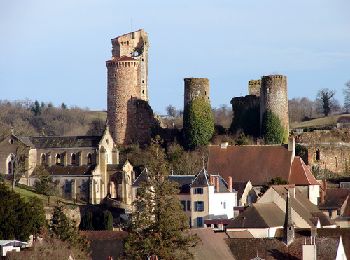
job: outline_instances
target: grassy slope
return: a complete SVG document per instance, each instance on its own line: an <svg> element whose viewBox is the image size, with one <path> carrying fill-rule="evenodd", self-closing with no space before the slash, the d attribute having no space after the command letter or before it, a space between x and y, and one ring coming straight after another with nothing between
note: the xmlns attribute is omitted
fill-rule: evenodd
<svg viewBox="0 0 350 260"><path fill-rule="evenodd" d="M337 119L341 116L349 116L350 118L350 114L343 114L341 115L333 115L326 117L319 118L308 121L301 122L297 122L291 123L291 128L299 128L314 127L327 126L332 125L336 125Z"/></svg>

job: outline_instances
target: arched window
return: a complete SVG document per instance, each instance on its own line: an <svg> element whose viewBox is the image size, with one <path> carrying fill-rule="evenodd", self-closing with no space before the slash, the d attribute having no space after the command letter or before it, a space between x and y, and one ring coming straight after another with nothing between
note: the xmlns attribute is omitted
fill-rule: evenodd
<svg viewBox="0 0 350 260"><path fill-rule="evenodd" d="M87 164L90 165L92 164L92 155L89 153L87 157Z"/></svg>
<svg viewBox="0 0 350 260"><path fill-rule="evenodd" d="M42 154L41 157L41 165L45 166L46 164L47 166L47 161L46 154Z"/></svg>
<svg viewBox="0 0 350 260"><path fill-rule="evenodd" d="M10 176L11 175L14 173L15 169L15 158L14 154L10 154L6 160L7 164L7 172Z"/></svg>
<svg viewBox="0 0 350 260"><path fill-rule="evenodd" d="M56 154L56 165L60 165L61 163L61 154Z"/></svg>
<svg viewBox="0 0 350 260"><path fill-rule="evenodd" d="M76 165L77 163L77 159L76 161L77 157L76 159L76 154L74 153L72 153L71 158L71 165Z"/></svg>
<svg viewBox="0 0 350 260"><path fill-rule="evenodd" d="M320 151L318 148L316 151L316 161L319 161L320 159Z"/></svg>

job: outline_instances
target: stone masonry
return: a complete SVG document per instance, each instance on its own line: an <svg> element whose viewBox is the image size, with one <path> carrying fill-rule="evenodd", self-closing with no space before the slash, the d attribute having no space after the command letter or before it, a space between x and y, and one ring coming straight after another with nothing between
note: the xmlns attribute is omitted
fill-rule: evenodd
<svg viewBox="0 0 350 260"><path fill-rule="evenodd" d="M254 95L258 97L260 96L261 80L250 80L248 83L249 96L250 95Z"/></svg>
<svg viewBox="0 0 350 260"><path fill-rule="evenodd" d="M118 37L112 40L112 58L106 64L108 70L107 87L107 114L108 122L114 141L118 144L145 143L149 142L151 137L151 130L156 122L154 118L152 110L148 103L148 89L147 85L148 79L148 38L147 33L142 30L138 30Z"/></svg>
<svg viewBox="0 0 350 260"><path fill-rule="evenodd" d="M184 81L184 110L190 102L199 97L201 97L210 102L209 92L210 90L209 83L209 79L205 78L185 78Z"/></svg>

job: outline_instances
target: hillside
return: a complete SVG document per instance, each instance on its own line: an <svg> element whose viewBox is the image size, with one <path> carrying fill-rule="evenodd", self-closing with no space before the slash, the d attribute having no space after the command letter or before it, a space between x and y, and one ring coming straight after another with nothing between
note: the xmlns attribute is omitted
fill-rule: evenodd
<svg viewBox="0 0 350 260"><path fill-rule="evenodd" d="M291 123L291 129L304 128L315 128L330 127L334 126L335 128L338 118L342 116L346 116L350 117L350 114L342 114L340 115L332 115L327 117L323 117L314 119L308 121L298 122Z"/></svg>

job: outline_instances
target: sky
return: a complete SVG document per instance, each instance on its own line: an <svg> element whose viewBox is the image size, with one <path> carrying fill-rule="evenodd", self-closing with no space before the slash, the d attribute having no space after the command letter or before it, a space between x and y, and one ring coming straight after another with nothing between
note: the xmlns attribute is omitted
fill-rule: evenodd
<svg viewBox="0 0 350 260"><path fill-rule="evenodd" d="M215 1L203 0L179 0L175 1L149 0L120 1L116 0L62 0L58 1L40 0L0 0L0 100L22 100L27 99L53 103L57 106L63 102L71 106L87 107L92 110L106 110L107 72L105 61L111 58L111 39L128 32L142 28L148 33L150 45L149 58L149 92L151 105L156 113L164 114L166 106L171 104L180 109L183 107L183 79L187 77L205 77L210 79L211 103L214 108L225 104L229 106L232 97L248 94L248 81L268 74L282 74L288 76L288 91L289 99L296 97L307 97L314 100L319 89L327 88L336 90L336 97L342 104L344 83L350 80L350 0L344 0L259 0L219 0Z"/></svg>

